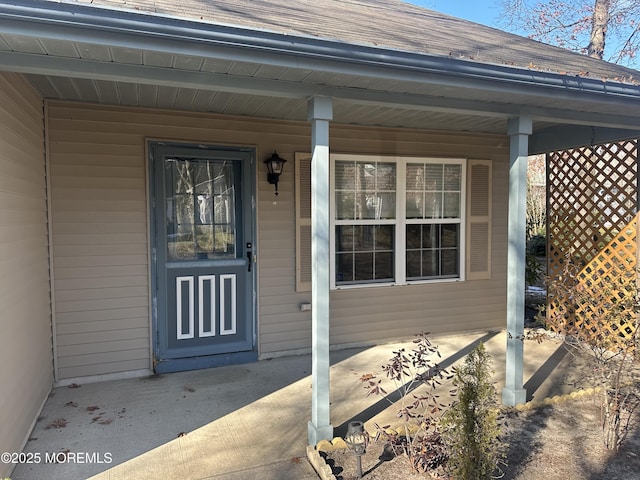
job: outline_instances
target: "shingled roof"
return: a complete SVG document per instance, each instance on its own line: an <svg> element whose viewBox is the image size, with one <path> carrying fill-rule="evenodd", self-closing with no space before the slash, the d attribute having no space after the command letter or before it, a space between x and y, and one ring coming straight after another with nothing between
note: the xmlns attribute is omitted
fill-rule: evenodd
<svg viewBox="0 0 640 480"><path fill-rule="evenodd" d="M486 64L501 65L635 84L640 77L639 71L602 61L516 35L397 0L152 0L76 0L61 2L91 5L185 19L201 22L269 31L281 34L306 36L358 45L374 46L386 49L460 59Z"/></svg>

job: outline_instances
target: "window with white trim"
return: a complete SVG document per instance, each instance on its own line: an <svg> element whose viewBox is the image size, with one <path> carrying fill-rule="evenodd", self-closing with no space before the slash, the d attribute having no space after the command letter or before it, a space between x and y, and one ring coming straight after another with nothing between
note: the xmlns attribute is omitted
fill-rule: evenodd
<svg viewBox="0 0 640 480"><path fill-rule="evenodd" d="M447 159L380 157L353 155L331 155L332 187L331 217L332 221L332 287L373 284L400 284L438 280L462 280L464 261L463 256L465 188L465 161L461 159Z"/></svg>
<svg viewBox="0 0 640 480"><path fill-rule="evenodd" d="M346 288L350 286L419 283L462 280L473 281L490 279L492 262L492 160L478 159L398 158L375 156L332 154L331 199L332 236L331 249L332 288ZM297 151L295 160L296 216L296 292L311 291L311 154Z"/></svg>
<svg viewBox="0 0 640 480"><path fill-rule="evenodd" d="M367 283L393 282L395 278L394 259L396 223L396 164L386 161L341 159L333 161L333 196L334 268L336 285Z"/></svg>

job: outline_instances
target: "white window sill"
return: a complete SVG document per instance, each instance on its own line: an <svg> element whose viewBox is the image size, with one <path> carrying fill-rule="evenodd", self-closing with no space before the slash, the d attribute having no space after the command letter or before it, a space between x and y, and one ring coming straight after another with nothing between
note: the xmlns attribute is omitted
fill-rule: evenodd
<svg viewBox="0 0 640 480"><path fill-rule="evenodd" d="M459 283L465 280L461 278L447 278L445 279L437 279L412 281L401 283L378 283L358 284L340 285L332 286L330 290L346 290L368 288L399 287L406 286L451 283Z"/></svg>

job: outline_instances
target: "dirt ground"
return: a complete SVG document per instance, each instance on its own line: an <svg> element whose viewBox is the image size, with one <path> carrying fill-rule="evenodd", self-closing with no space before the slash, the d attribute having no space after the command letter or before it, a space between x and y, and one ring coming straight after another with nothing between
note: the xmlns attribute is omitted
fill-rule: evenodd
<svg viewBox="0 0 640 480"><path fill-rule="evenodd" d="M503 439L508 445L505 461L501 471L496 477L502 480L640 480L640 411L634 411L634 422L620 451L614 452L605 449L600 421L599 395L592 394L575 398L566 396L560 402L523 411L512 409L505 413ZM381 460L384 444L382 440L377 443L371 443L362 459L363 480L421 480L437 478L450 480L444 472L439 472L440 476L417 473L410 468L408 459L404 456ZM330 465L337 480L357 480L356 458L345 449L326 453L326 463ZM525 311L525 327L537 327L538 305L544 305L546 298L542 277L537 285L527 289ZM575 387L582 386L582 381L573 379Z"/></svg>
<svg viewBox="0 0 640 480"><path fill-rule="evenodd" d="M511 411L506 417L505 440L509 445L502 480L640 480L640 426L637 421L622 448L617 452L610 452L604 447L602 433L599 423L600 412L593 395L579 398L568 398L560 403L524 411ZM384 448L382 443L372 443L362 460L363 478L370 480L422 480L433 477L411 473L406 457L398 457L385 462L378 460ZM332 466L334 474L338 480L357 479L355 458L344 449L327 453L327 463Z"/></svg>

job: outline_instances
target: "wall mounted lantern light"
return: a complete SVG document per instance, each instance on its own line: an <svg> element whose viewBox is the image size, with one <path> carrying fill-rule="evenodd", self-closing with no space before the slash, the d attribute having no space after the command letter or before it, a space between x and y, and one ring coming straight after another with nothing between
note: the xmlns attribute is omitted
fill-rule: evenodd
<svg viewBox="0 0 640 480"><path fill-rule="evenodd" d="M276 152L274 152L271 157L267 159L264 163L266 164L268 171L267 179L269 184L275 185L275 195L278 196L278 186L279 178L284 168L284 164L287 161L278 156Z"/></svg>

